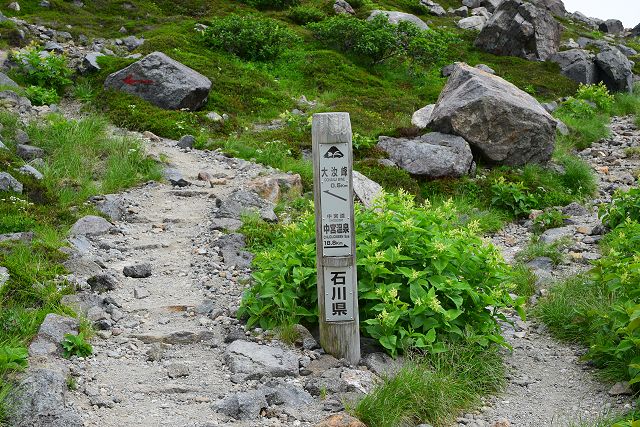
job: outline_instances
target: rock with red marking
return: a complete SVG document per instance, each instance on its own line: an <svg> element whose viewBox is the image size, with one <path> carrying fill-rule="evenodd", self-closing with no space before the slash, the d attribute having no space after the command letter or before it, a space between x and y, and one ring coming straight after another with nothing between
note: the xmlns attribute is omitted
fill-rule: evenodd
<svg viewBox="0 0 640 427"><path fill-rule="evenodd" d="M154 52L127 67L108 76L104 84L105 89L113 89L125 92L139 97L161 108L171 110L181 109L196 110L200 108L206 103L212 83L208 78L188 67L160 52Z"/></svg>

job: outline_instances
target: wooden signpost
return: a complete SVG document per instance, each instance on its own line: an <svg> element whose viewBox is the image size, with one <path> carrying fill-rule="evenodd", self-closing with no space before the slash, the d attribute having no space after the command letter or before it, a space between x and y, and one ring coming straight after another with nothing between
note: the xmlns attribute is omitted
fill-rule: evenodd
<svg viewBox="0 0 640 427"><path fill-rule="evenodd" d="M349 113L322 113L313 115L312 132L314 176L314 190L317 250L317 273L320 334L320 343L326 352L337 358L343 358L355 365L360 359L360 346L355 239L352 170L352 136Z"/></svg>

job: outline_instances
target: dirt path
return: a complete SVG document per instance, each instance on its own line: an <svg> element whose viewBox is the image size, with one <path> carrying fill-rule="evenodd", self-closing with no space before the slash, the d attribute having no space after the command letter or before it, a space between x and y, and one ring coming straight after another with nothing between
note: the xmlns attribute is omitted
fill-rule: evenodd
<svg viewBox="0 0 640 427"><path fill-rule="evenodd" d="M238 381L224 362L224 353L233 338L246 338L232 314L238 306L243 285L248 279L246 270L227 265L218 250L218 239L223 233L215 229L214 212L220 203L236 190L246 188L251 179L269 172L261 166L240 160L227 158L219 153L183 150L176 147L174 141L162 140L148 144L150 154L171 160L169 173L175 181L181 177L193 184L182 188L163 183L150 183L122 194L118 199L126 211L126 220L115 222L116 231L93 240L83 257L94 261L119 280L116 289L102 294L88 314L93 321L107 318L114 326L99 332L93 341L95 356L84 360L72 360L71 371L78 383L71 402L82 414L86 426L114 427L131 426L195 426L229 425L240 426L277 425L288 416L241 421L219 412L215 402L236 392L254 388L258 381ZM141 278L124 277L124 267L147 262L151 268L151 277ZM206 171L226 184L212 186L206 181L197 181L198 171ZM305 418L313 420L322 416L322 410L312 411ZM296 420L293 425L308 425ZM299 369L296 356L295 375Z"/></svg>
<svg viewBox="0 0 640 427"><path fill-rule="evenodd" d="M506 337L515 350L506 357L509 383L505 393L492 401L483 413L466 415L463 426L486 426L500 420L508 420L511 426L535 427L546 426L565 426L581 420L592 420L604 413L629 409L632 401L628 396L610 396L609 391L612 386L595 380L595 371L579 359L585 352L584 347L568 345L552 340L543 326L533 321L522 322L514 317L515 328L506 328ZM597 214L597 204L610 201L614 190L618 188L626 189L635 182L632 175L640 168L640 159L627 158L624 148L640 146L640 132L635 128L632 118L613 118L611 137L594 145L580 154L594 169L598 178L598 196L583 209L573 204L563 210L570 217L568 227L547 232L543 236L550 240L565 235L573 241L566 251L566 261L555 267L544 259L538 259L530 263L538 278L538 292L543 293L558 280L588 269L588 260L600 257L597 243L601 236ZM526 245L531 235L527 226L512 223L492 239L502 249L506 259L513 262L514 256Z"/></svg>

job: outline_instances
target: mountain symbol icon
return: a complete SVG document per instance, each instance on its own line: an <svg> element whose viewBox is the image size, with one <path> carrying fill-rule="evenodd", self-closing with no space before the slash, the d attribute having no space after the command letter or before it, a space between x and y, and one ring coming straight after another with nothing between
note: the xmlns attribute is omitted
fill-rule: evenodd
<svg viewBox="0 0 640 427"><path fill-rule="evenodd" d="M324 157L327 158L340 158L344 157L344 155L336 146L332 146L325 154Z"/></svg>

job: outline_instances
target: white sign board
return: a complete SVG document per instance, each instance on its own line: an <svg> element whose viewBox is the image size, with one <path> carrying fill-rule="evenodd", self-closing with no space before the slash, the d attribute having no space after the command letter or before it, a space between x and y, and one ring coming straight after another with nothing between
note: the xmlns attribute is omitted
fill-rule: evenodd
<svg viewBox="0 0 640 427"><path fill-rule="evenodd" d="M354 289L355 278L353 277L354 271L353 266L343 267L329 267L325 266L323 269L325 289L325 317L327 322L354 321L355 306Z"/></svg>
<svg viewBox="0 0 640 427"><path fill-rule="evenodd" d="M349 256L353 254L351 234L355 231L351 229L351 220L350 216L352 199L350 184L351 164L349 144L345 143L320 144L319 167L320 190L322 213L322 251L324 256Z"/></svg>

